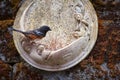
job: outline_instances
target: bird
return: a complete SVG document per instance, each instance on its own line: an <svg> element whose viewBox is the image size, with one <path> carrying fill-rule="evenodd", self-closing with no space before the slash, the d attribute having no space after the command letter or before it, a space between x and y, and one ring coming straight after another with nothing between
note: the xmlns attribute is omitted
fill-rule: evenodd
<svg viewBox="0 0 120 80"><path fill-rule="evenodd" d="M24 35L26 35L24 36L31 40L40 39L41 39L47 35L45 34L49 31L51 31L50 27L48 26L41 26L40 28L28 31L23 31L15 29L12 27L10 27L10 30L13 31L19 32L23 34Z"/></svg>

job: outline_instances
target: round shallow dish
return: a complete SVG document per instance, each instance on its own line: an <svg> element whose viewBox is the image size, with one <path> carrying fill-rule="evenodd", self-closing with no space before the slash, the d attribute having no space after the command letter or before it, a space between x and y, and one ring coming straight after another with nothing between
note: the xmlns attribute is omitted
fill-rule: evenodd
<svg viewBox="0 0 120 80"><path fill-rule="evenodd" d="M97 38L98 28L98 23L96 13L92 5L89 0L26 0L19 10L14 23L14 28L19 30L26 31L33 30L38 28L44 25L51 26L49 27L53 30L48 32L46 36L42 39L32 40L27 39L24 35L18 32L13 32L13 36L15 45L16 47L23 59L33 66L40 69L50 71L58 71L67 69L74 66L84 59L90 52L92 49L95 43Z"/></svg>

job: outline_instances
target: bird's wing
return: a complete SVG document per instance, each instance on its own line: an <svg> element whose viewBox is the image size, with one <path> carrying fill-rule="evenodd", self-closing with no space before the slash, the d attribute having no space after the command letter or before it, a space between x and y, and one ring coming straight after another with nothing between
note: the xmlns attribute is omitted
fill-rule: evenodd
<svg viewBox="0 0 120 80"><path fill-rule="evenodd" d="M35 30L34 33L39 36L44 36L45 34L37 30Z"/></svg>

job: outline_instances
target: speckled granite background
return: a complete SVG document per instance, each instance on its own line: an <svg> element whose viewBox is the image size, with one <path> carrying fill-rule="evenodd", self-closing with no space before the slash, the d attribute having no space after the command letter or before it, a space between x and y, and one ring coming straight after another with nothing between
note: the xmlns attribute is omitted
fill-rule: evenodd
<svg viewBox="0 0 120 80"><path fill-rule="evenodd" d="M99 32L97 41L95 46L87 58L74 67L73 67L70 69L64 71L56 72L50 72L44 71L34 68L27 63L21 58L16 49L14 45L11 33L8 31L8 27L12 26L16 15L16 13L19 8L24 1L25 0L0 0L0 80L120 80L120 0L91 0L97 13L99 22Z"/></svg>

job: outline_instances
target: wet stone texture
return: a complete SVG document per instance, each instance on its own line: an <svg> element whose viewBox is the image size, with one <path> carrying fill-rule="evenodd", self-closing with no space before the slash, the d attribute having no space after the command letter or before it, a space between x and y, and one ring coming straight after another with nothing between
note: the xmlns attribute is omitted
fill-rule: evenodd
<svg viewBox="0 0 120 80"><path fill-rule="evenodd" d="M14 45L12 37L12 33L8 31L8 27L12 26L15 18L16 13L18 9L24 0L1 0L0 3L0 80L120 80L120 75L119 77L120 71L120 1L118 0L90 0L93 4L98 16L99 24L99 29L98 38L96 44L91 52L88 57L81 62L79 64L72 68L64 71L56 72L49 72L40 70L35 68L31 66L23 60L22 59L19 55Z"/></svg>

